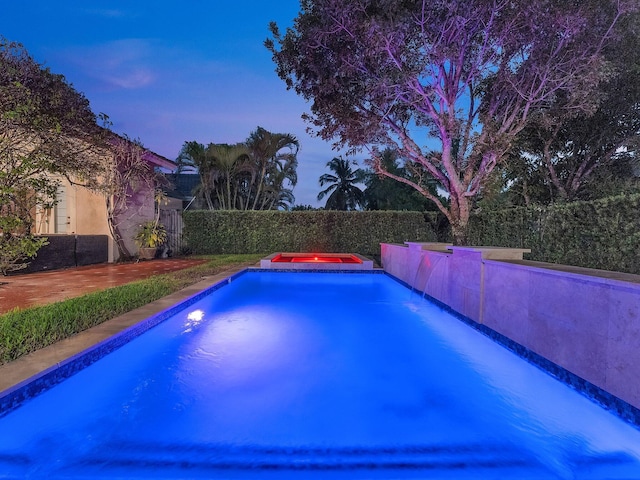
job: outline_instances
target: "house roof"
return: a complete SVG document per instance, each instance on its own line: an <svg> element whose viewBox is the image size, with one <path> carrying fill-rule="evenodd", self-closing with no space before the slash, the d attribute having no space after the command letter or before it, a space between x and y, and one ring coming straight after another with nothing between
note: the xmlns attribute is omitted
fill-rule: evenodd
<svg viewBox="0 0 640 480"><path fill-rule="evenodd" d="M143 159L148 162L155 166L167 169L173 172L177 167L175 162L148 149L147 149L142 145L145 151L142 155ZM114 132L110 131L110 132L115 138L129 142L134 143L131 139L122 136Z"/></svg>
<svg viewBox="0 0 640 480"><path fill-rule="evenodd" d="M156 166L167 169L172 171L176 169L177 165L172 161L164 157L149 150L147 150L142 154L143 159Z"/></svg>

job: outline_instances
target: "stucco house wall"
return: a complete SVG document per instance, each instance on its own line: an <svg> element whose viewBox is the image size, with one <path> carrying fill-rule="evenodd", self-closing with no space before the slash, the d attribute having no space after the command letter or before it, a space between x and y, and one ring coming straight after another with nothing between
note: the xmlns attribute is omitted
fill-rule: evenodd
<svg viewBox="0 0 640 480"><path fill-rule="evenodd" d="M118 250L110 232L107 217L107 208L105 199L103 195L81 186L73 185L65 178L60 178L60 187L58 191L58 204L49 210L36 212L36 221L34 227L34 233L40 235L108 235L108 262L118 261ZM151 220L155 217L153 188L141 185L135 192L128 192L127 211L117 219L127 248L132 255L138 251L133 239L140 225L146 221ZM175 169L175 164L169 160L152 152L147 152L143 158L154 168L159 167L167 169Z"/></svg>

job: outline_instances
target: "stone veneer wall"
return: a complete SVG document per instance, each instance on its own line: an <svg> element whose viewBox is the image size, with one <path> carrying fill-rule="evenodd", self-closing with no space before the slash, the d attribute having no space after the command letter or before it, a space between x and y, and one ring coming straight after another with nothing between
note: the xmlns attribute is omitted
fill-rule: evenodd
<svg viewBox="0 0 640 480"><path fill-rule="evenodd" d="M527 250L484 247L453 247L442 244L407 243L407 245L381 244L381 261L386 272L448 306L455 311L511 340L635 407L640 409L640 279L628 277L629 281L585 274L588 270L568 267L563 272L558 266L534 262L517 262Z"/></svg>

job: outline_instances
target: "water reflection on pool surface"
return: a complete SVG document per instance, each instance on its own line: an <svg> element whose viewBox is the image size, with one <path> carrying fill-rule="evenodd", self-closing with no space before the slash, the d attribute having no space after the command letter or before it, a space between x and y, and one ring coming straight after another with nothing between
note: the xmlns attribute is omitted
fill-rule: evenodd
<svg viewBox="0 0 640 480"><path fill-rule="evenodd" d="M356 274L249 272L0 419L0 478L455 478L560 478L640 478L640 432L383 274Z"/></svg>

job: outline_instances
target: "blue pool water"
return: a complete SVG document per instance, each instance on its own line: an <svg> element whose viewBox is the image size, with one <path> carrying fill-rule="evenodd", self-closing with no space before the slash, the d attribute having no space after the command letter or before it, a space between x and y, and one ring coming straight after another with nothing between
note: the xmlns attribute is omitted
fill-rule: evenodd
<svg viewBox="0 0 640 480"><path fill-rule="evenodd" d="M640 432L383 274L281 273L246 273L0 419L0 478L94 479L99 478L343 478L569 479L640 478Z"/></svg>

